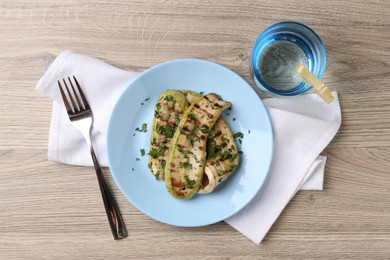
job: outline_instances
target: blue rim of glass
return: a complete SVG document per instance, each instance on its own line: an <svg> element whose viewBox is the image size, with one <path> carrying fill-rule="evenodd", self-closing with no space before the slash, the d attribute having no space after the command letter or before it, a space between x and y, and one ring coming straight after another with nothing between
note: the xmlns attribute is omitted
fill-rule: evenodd
<svg viewBox="0 0 390 260"><path fill-rule="evenodd" d="M304 93L311 89L311 87L302 81L299 85L287 90L280 90L273 88L264 82L261 77L257 66L258 57L263 49L267 47L270 43L279 40L287 40L284 39L287 34L291 37L295 39L295 43L304 51L306 55L312 55L315 59L317 55L323 54L321 64L318 64L316 68L313 64L309 64L309 70L320 79L323 75L326 67L326 49L321 39L316 32L306 25L292 21L284 21L272 25L266 28L257 38L252 48L250 69L254 79L258 81L265 90L271 93L284 96L293 96ZM293 28L288 28L288 33L281 31L276 31L290 25L296 26L300 29L307 30L310 35L310 32L317 42L317 45L308 37L301 32ZM315 46L319 49L318 54L314 53L312 47L309 46ZM291 34L296 34L301 37L291 36ZM279 35L276 37L272 37L275 33ZM318 67L318 71L314 70ZM260 51L256 50L260 48ZM311 63L310 59L308 63Z"/></svg>

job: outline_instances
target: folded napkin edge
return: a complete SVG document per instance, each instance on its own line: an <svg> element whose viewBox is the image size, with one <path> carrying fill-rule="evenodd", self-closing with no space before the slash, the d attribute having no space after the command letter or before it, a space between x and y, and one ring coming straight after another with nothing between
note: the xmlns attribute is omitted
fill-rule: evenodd
<svg viewBox="0 0 390 260"><path fill-rule="evenodd" d="M44 74L39 80L37 84L35 89L45 95L46 90L49 85L49 83L53 77L53 75L58 75L58 73L62 67L66 64L68 59L73 55L77 53L72 50L64 50L53 60Z"/></svg>

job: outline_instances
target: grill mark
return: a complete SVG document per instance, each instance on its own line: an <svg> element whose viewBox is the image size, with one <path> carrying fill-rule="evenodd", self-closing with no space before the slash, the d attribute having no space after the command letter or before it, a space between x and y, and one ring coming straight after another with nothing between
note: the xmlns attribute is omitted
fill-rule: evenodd
<svg viewBox="0 0 390 260"><path fill-rule="evenodd" d="M205 97L204 95L204 99L205 99L210 102L213 102L208 98L210 97L206 95Z"/></svg>
<svg viewBox="0 0 390 260"><path fill-rule="evenodd" d="M221 133L223 132L219 131L214 134L214 138L219 137L219 136L223 134Z"/></svg>
<svg viewBox="0 0 390 260"><path fill-rule="evenodd" d="M177 180L175 178L171 178L171 182L173 187L177 187L182 189L185 188L185 183L181 182L183 181Z"/></svg>

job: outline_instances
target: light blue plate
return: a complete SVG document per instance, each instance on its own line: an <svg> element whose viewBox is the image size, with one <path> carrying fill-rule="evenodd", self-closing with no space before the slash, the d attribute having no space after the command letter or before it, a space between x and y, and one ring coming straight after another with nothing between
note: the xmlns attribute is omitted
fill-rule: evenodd
<svg viewBox="0 0 390 260"><path fill-rule="evenodd" d="M230 70L220 65L208 61L193 59L185 59L166 62L155 66L140 74L130 85L118 101L113 111L109 124L107 141L109 166L116 183L129 202L145 214L158 221L177 226L203 226L218 222L231 216L247 205L258 192L266 180L272 158L273 146L273 137L271 124L266 110L261 100L252 88L240 77ZM241 144L238 142L239 149L243 151L239 168L230 179L221 184L214 192L206 195L196 195L188 200L177 200L167 193L164 182L156 180L147 167L148 161L148 155L141 156L140 149L144 149L148 153L153 115L153 107L159 95L166 89L184 89L207 93L213 92L219 94L223 99L232 103L232 109L223 113L234 134L239 131L245 134ZM141 127L143 123L147 123L147 133L142 133L134 130Z"/></svg>

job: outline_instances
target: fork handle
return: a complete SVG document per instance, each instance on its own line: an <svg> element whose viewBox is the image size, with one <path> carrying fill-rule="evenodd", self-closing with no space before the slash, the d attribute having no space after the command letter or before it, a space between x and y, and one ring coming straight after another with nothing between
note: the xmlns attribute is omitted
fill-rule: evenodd
<svg viewBox="0 0 390 260"><path fill-rule="evenodd" d="M107 216L111 229L114 239L117 240L127 237L127 231L121 214L118 206L112 194L109 189L101 168L96 157L93 147L91 145L91 154L94 165L102 196Z"/></svg>

